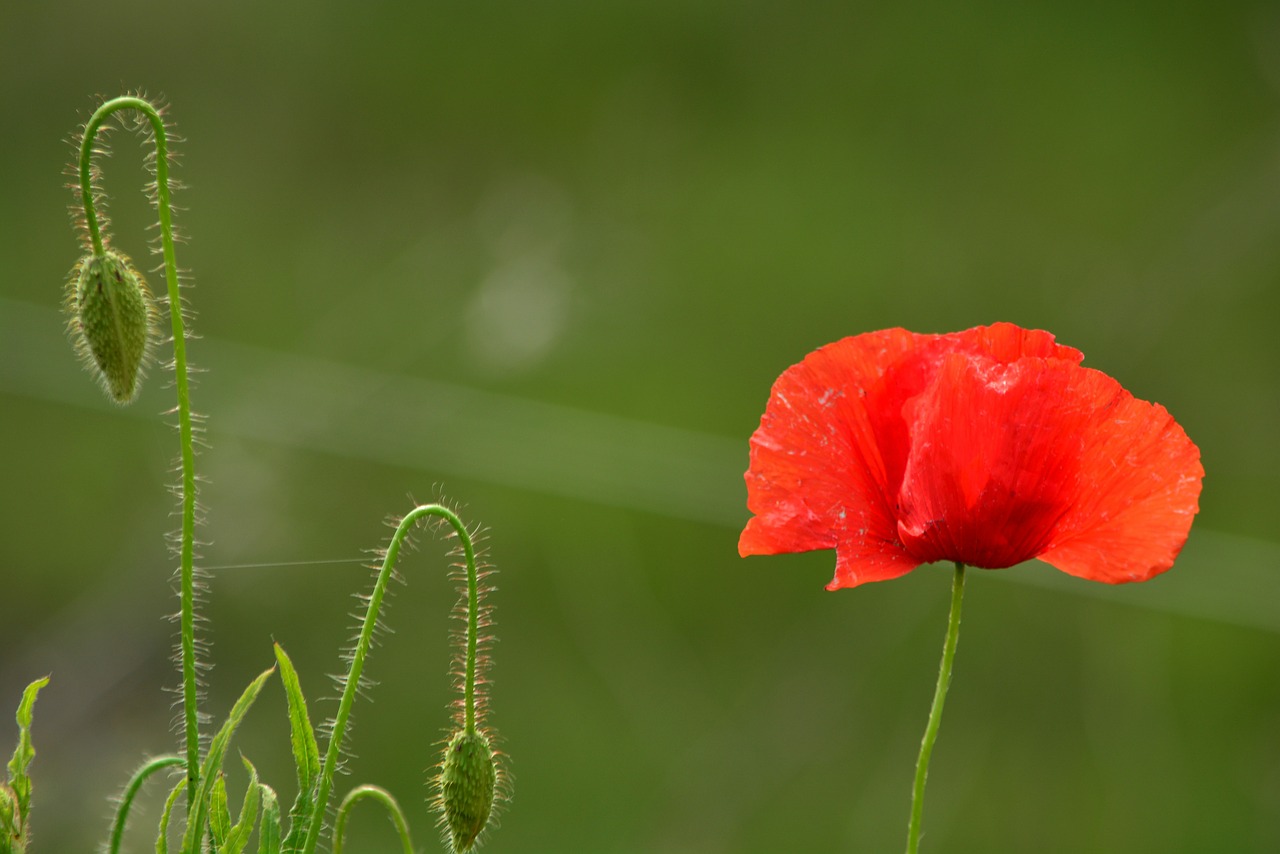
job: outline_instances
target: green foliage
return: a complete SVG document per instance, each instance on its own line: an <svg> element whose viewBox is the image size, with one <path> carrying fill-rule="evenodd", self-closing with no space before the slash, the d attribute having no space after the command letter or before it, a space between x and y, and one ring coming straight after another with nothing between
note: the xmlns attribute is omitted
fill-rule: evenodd
<svg viewBox="0 0 1280 854"><path fill-rule="evenodd" d="M178 799L186 788L185 779L173 787L165 802L160 819L156 845L157 854L167 854L169 828L172 814Z"/></svg>
<svg viewBox="0 0 1280 854"><path fill-rule="evenodd" d="M279 644L275 644L274 649L286 696L289 716L291 745L297 771L298 794L290 814L290 830L284 842L284 851L296 851L306 837L311 817L316 785L321 772L318 747L308 713L307 706L296 671L288 656Z"/></svg>
<svg viewBox="0 0 1280 854"><path fill-rule="evenodd" d="M275 644L276 666L262 673L246 688L202 753L200 746L196 652L194 538L195 512L194 435L185 347L187 333L175 259L168 168L168 134L160 109L142 97L126 96L105 102L87 122L80 140L78 167L82 233L87 251L75 270L67 299L76 345L117 403L132 401L154 336L156 308L144 281L124 254L109 250L98 208L105 198L98 185L95 138L105 121L117 111L141 112L155 145L153 199L158 215L172 335L180 449L181 530L174 540L179 561L180 637L185 753L144 762L124 790L107 847L108 854L118 854L130 809L145 779L163 768L183 768L185 775L166 800L156 839L156 852L166 854L176 801L185 790L186 808L181 854L243 854L256 828L260 854L311 854L316 850L351 711L398 553L415 523L425 519L448 523L461 545L467 631L456 657L463 696L459 714L464 740L445 758L442 789L455 850L470 850L489 817L500 772L486 736L477 732L477 672L483 667L478 630L488 623L488 611L481 608L476 557L471 535L452 511L439 504L418 506L402 519L385 553L349 663L323 762L297 672L283 648ZM233 819L222 768L232 738L269 677L278 667L285 692L298 788L287 835L282 839L279 801L274 789L261 782L251 761L242 759L250 778L238 815ZM0 825L6 832L0 854L24 854L31 785L25 771L33 755L28 734L31 706L41 682L30 687L18 712L22 738L10 768L10 783L0 790ZM407 852L412 850L404 817L394 799L379 787L359 787L342 802L341 817L359 797L375 796L389 808Z"/></svg>
<svg viewBox="0 0 1280 854"><path fill-rule="evenodd" d="M223 725L210 741L200 773L200 783L191 807L183 839L182 851L186 854L193 854L199 850L199 841L203 833L206 821L209 817L206 811L212 812L211 806L214 802L214 791L217 786L224 785L218 772L233 734L252 705L266 680L275 671L274 667L263 672L248 686L234 705ZM222 804L225 809L225 789L223 789Z"/></svg>
<svg viewBox="0 0 1280 854"><path fill-rule="evenodd" d="M49 677L44 677L29 684L25 689L16 714L19 731L19 740L8 766L8 779L6 784L0 785L0 854L24 854L30 839L30 815L32 783L27 771L36 753L30 735L33 718L33 708L39 691L49 683Z"/></svg>
<svg viewBox="0 0 1280 854"><path fill-rule="evenodd" d="M216 850L220 850L229 835L231 827L231 821L227 799L224 777L220 772L214 781L209 797L208 817L209 837Z"/></svg>
<svg viewBox="0 0 1280 854"><path fill-rule="evenodd" d="M263 800L264 793L255 768L248 760L241 757L250 777L238 818L232 823L226 790L224 774L218 773L209 796L208 816L209 838L215 854L242 854L254 829Z"/></svg>
<svg viewBox="0 0 1280 854"><path fill-rule="evenodd" d="M280 812L277 794L271 787L264 783L260 785L262 793L262 816L259 828L259 854L281 854Z"/></svg>
<svg viewBox="0 0 1280 854"><path fill-rule="evenodd" d="M0 854L12 854L25 835L25 829L22 817L18 812L16 798L11 788L6 784L0 784Z"/></svg>
<svg viewBox="0 0 1280 854"><path fill-rule="evenodd" d="M250 775L250 779L236 824L230 828L225 837L225 841L218 850L218 854L242 854L254 829L263 798L263 790L256 770L249 760L242 757L242 761Z"/></svg>

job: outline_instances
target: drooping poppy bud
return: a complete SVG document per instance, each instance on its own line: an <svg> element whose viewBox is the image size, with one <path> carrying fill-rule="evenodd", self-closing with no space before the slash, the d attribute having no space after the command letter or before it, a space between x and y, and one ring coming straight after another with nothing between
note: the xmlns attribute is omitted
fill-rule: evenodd
<svg viewBox="0 0 1280 854"><path fill-rule="evenodd" d="M460 729L451 738L445 750L438 781L437 803L442 814L441 820L455 854L471 851L490 817L494 802L498 774L494 751L487 736L478 731L470 732Z"/></svg>
<svg viewBox="0 0 1280 854"><path fill-rule="evenodd" d="M98 376L111 397L119 404L130 403L136 396L144 364L150 352L156 315L154 300L144 280L124 254L106 249L101 255L91 254L84 256L75 269L68 291L68 309L72 316L69 328L84 361Z"/></svg>

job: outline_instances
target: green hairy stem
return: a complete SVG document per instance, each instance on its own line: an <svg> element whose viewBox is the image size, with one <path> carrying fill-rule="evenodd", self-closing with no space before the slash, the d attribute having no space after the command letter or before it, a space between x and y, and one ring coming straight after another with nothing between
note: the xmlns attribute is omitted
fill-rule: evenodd
<svg viewBox="0 0 1280 854"><path fill-rule="evenodd" d="M242 854L256 828L260 854L314 854L318 845L356 694L400 550L414 525L428 519L450 529L460 542L463 562L454 562L452 572L465 571L466 629L455 652L454 672L463 696L455 711L455 729L439 765L437 805L448 844L456 852L471 851L481 836L507 780L484 723L483 681L477 674L485 666L479 629L488 624L473 538L454 511L438 503L416 506L400 521L386 549L349 662L349 667L322 763L298 676L282 647L275 646L277 666L260 674L246 689L202 752L195 616L194 536L197 490L194 471L195 419L191 410L185 320L176 260L169 169L169 138L161 110L145 98L129 95L105 101L85 124L77 160L83 239L88 254L81 258L68 287L69 330L86 363L118 404L133 401L154 341L155 304L145 283L124 254L111 249L105 218L97 208L103 198L94 156L103 152L94 145L109 118L121 110L140 113L153 134L155 178L154 201L157 210L172 335L180 449L180 530L174 550L179 559L180 637L184 751L147 761L137 770L123 792L106 848L107 854L119 854L129 814L145 781L161 770L183 768L184 776L166 800L156 843L156 852L165 852L177 801L186 793L181 854L210 850L223 854ZM260 781L251 763L243 760L251 779L238 818L233 818L222 768L233 736L269 677L278 667L286 696L299 787L286 834L282 834L280 805L273 788ZM403 813L390 794L375 786L360 786L347 795L338 809L333 841L335 851L341 852L348 814L355 801L371 797L384 805L398 830L405 853L413 851ZM25 778L0 791L0 821L11 813L24 818L29 793Z"/></svg>
<svg viewBox="0 0 1280 854"><path fill-rule="evenodd" d="M357 801L370 798L382 804L387 811L401 841L404 854L413 854L414 850L410 838L407 821L398 803L390 793L380 787L372 785L362 785L353 789L345 796L340 804L335 821L332 854L343 854L345 840L346 824L351 809Z"/></svg>
<svg viewBox="0 0 1280 854"><path fill-rule="evenodd" d="M350 657L350 664L323 763L306 839L302 849L303 854L315 854L325 812L348 723L367 655L371 646L380 609L402 545L410 530L419 520L429 517L441 518L452 527L462 545L466 571L468 604L464 681L464 721L468 733L475 732L476 710L475 693L479 615L479 591L474 546L471 536L457 514L440 503L416 506L400 521L387 548L372 591L358 638Z"/></svg>
<svg viewBox="0 0 1280 854"><path fill-rule="evenodd" d="M151 775L166 768L179 767L185 764L184 758L176 755L166 755L146 761L135 773L126 787L121 797L107 847L108 854L118 854L121 845L129 814L135 799L142 786Z"/></svg>
<svg viewBox="0 0 1280 854"><path fill-rule="evenodd" d="M180 562L180 634L187 801L189 807L195 795L200 769L198 700L194 629L194 539L196 484L194 470L194 444L184 321L175 254L169 175L169 153L165 123L158 110L151 102L137 96L122 96L108 101L98 108L86 124L81 142L79 158L80 192L86 229L95 257L104 254L104 242L95 208L92 166L95 138L105 121L117 111L132 110L142 113L151 126L155 144L156 205L159 218L162 252L172 329L180 450L181 531L178 551Z"/></svg>

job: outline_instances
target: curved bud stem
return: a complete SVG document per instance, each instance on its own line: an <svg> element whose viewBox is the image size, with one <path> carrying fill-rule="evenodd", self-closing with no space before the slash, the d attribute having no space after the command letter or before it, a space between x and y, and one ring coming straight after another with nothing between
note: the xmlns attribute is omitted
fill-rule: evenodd
<svg viewBox="0 0 1280 854"><path fill-rule="evenodd" d="M335 821L332 852L336 854L342 854L344 847L346 824L350 810L357 801L366 798L372 798L383 804L400 838L404 854L413 854L413 848L410 838L407 821L397 801L388 791L377 786L367 784L356 787L347 794L340 803Z"/></svg>
<svg viewBox="0 0 1280 854"><path fill-rule="evenodd" d="M144 115L152 128L155 144L156 204L159 221L173 342L181 465L180 597L181 601L180 634L187 778L187 801L189 807L195 793L200 767L194 627L194 536L196 487L194 471L194 449L184 322L175 255L168 167L169 152L164 121L156 107L147 100L133 96L123 96L107 101L98 108L86 124L81 142L79 161L80 188L86 226L94 253L101 256L105 250L95 207L92 180L92 160L94 139L104 122L119 110L136 110Z"/></svg>
<svg viewBox="0 0 1280 854"><path fill-rule="evenodd" d="M350 657L350 666L345 679L345 686L333 724L308 827L308 833L302 849L303 854L315 854L324 814L352 708L367 655L371 646L380 609L402 545L411 528L422 518L431 517L442 519L451 526L461 542L466 567L468 604L464 683L465 726L468 732L474 732L476 724L475 693L479 615L479 591L474 547L472 537L458 516L440 503L416 506L399 523L387 548L372 591L358 638Z"/></svg>
<svg viewBox="0 0 1280 854"><path fill-rule="evenodd" d="M185 765L185 760L179 755L166 755L151 759L144 763L134 774L121 796L118 809L113 824L107 850L108 854L118 854L127 822L128 815L138 791L151 775L166 768Z"/></svg>

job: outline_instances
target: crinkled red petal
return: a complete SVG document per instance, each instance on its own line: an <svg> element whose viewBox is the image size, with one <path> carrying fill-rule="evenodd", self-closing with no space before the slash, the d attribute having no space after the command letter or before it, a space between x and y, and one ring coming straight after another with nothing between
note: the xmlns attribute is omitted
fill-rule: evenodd
<svg viewBox="0 0 1280 854"><path fill-rule="evenodd" d="M899 329L848 338L820 349L783 373L775 383L761 423L751 438L750 468L746 474L749 509L755 514L740 536L739 551L743 556L836 548L839 556L833 586L849 586L867 581L888 579L908 572L919 563L907 555L897 541L896 522L889 501L890 487L873 426L870 392L878 387L884 371L913 347L916 335Z"/></svg>
<svg viewBox="0 0 1280 854"><path fill-rule="evenodd" d="M877 442L885 463L887 481L891 487L890 496L896 498L912 443L912 428L907 419L906 409L908 403L933 386L946 358L956 356L996 363L1012 363L1024 358L1056 359L1078 364L1084 359L1079 350L1056 343L1052 334L1041 330L1028 330L1009 323L997 323L990 326L941 335L912 334L913 345L897 359L881 368L881 377L868 394L868 405ZM865 335L850 340L858 341Z"/></svg>
<svg viewBox="0 0 1280 854"><path fill-rule="evenodd" d="M1080 488L1067 514L1059 521L1049 546L1038 558L1063 571L1087 579L1114 584L1146 580L1170 568L1186 540L1198 506L1204 472L1199 450L1162 406L1134 398L1113 379L1098 371L1083 369L1087 377L1078 390L1090 402L1089 423L1084 432L1080 464Z"/></svg>
<svg viewBox="0 0 1280 854"><path fill-rule="evenodd" d="M954 354L947 357L932 386L907 404L912 446L900 492L899 534L908 552L923 562L946 560L984 568L1005 568L1032 558L1045 549L1058 523L1079 491L1079 459L1091 401L1082 401L1075 389L1086 370L1068 361L1027 357L1010 363Z"/></svg>

